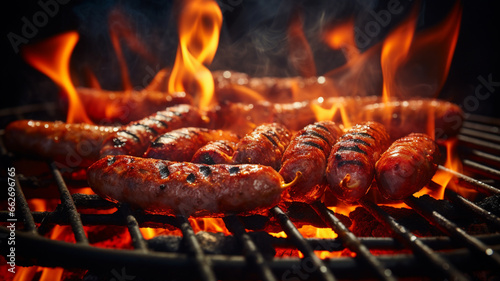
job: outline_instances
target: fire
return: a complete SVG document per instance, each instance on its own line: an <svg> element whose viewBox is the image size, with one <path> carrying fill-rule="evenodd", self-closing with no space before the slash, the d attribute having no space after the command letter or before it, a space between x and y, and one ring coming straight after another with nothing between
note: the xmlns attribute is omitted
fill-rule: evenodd
<svg viewBox="0 0 500 281"><path fill-rule="evenodd" d="M200 108L205 109L210 105L214 92L214 82L210 70L204 65L211 64L217 50L220 31L222 24L222 13L216 1L208 0L193 0L184 2L179 18L178 26L179 34L179 43L176 58L168 84L168 92L185 92L194 96Z"/></svg>
<svg viewBox="0 0 500 281"><path fill-rule="evenodd" d="M311 108L316 116L316 120L318 121L333 120L338 111L345 129L351 128L352 124L349 116L346 111L345 105L339 102L334 102L330 108L325 108L320 105L324 102L323 98L319 98L317 103L312 103Z"/></svg>
<svg viewBox="0 0 500 281"><path fill-rule="evenodd" d="M435 190L434 189L434 193L429 193L435 198L440 199L444 198L444 192L446 188L450 188L458 193L470 198L472 191L464 188L461 188L452 181L451 180L453 176L450 174L440 170L438 170L434 176L432 180L441 186ZM444 144L446 147L446 161L443 167L445 167L456 172L462 173L462 163L456 151L458 140L456 139L449 139Z"/></svg>
<svg viewBox="0 0 500 281"><path fill-rule="evenodd" d="M56 36L39 43L27 46L22 51L23 58L31 65L52 79L60 87L61 87L68 96L69 104L67 119L67 123L86 123L93 124L88 117L74 86L71 80L69 67L71 54L79 38L78 32L68 32Z"/></svg>
<svg viewBox="0 0 500 281"><path fill-rule="evenodd" d="M359 58L361 54L356 45L354 33L354 20L353 18L336 26L330 30L326 32L325 37L325 41L332 49L336 50L341 49L347 61L346 65L352 66Z"/></svg>
<svg viewBox="0 0 500 281"><path fill-rule="evenodd" d="M311 49L303 30L303 26L302 19L299 13L295 13L292 17L288 28L289 48L289 54L290 52L289 59L291 63L301 76L306 77L311 77L316 76L317 73L312 50Z"/></svg>
<svg viewBox="0 0 500 281"><path fill-rule="evenodd" d="M461 3L457 1L451 12L442 23L430 29L415 34L416 22L418 18L416 7L406 20L387 36L383 44L381 56L381 65L383 76L383 98L385 103L394 98L402 99L415 96L436 97L441 89L447 77L459 32L462 10Z"/></svg>

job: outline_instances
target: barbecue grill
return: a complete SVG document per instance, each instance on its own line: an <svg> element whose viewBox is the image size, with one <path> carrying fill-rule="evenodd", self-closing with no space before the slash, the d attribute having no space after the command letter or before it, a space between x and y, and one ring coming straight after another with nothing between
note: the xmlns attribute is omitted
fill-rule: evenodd
<svg viewBox="0 0 500 281"><path fill-rule="evenodd" d="M462 187L477 191L476 199L466 198L449 189L445 192L446 201L456 210L462 210L449 219L449 212L433 210L424 198L411 197L404 202L431 224L433 229L441 234L434 236L418 237L382 207L364 198L359 204L394 235L390 237L358 237L351 232L342 218L319 202L309 206L314 212L300 219L305 223L317 224L318 217L324 225L337 233L339 237L330 239L306 238L296 229L298 225L293 213L276 206L270 210L270 216L286 234L287 238L278 238L260 231L245 217L227 216L223 220L231 235L219 237L219 242L233 245L234 250L230 253L211 251L200 233L196 234L187 217L153 215L105 201L98 196L70 192L74 183L63 178L61 170L53 163L47 163L52 176L49 180L56 185L60 203L55 210L39 212L30 210L26 196L32 188L33 181L17 173L15 191L17 228L15 234L16 244L15 253L17 266L62 267L69 270L86 270L88 275L100 279L149 280L153 279L188 280L309 280L368 279L391 280L408 277L444 278L462 280L473 278L486 279L499 276L500 260L500 242L498 209L500 162L497 156L499 152L500 120L469 114L458 138L460 155L464 166L464 174L455 172L441 166L440 170L453 176L452 180ZM91 246L83 226L95 226L96 224L105 228L127 227L133 249L113 249ZM56 108L50 104L26 109L13 108L3 112L13 118L37 116L37 112L54 117ZM457 225L457 220L473 217L484 222L491 231L478 235L469 234ZM46 234L54 225L70 225L75 242L66 242L48 238ZM139 227L172 228L180 229L182 237L162 235L146 240ZM0 211L0 236L10 235L6 226L12 219L7 211ZM353 254L321 260L314 251L347 251ZM282 257L273 254L278 247L301 252L301 257ZM497 215L485 204L477 203L497 200ZM15 160L2 146L4 164ZM117 207L116 211L103 214L81 211L111 209ZM172 241L178 241L180 246L175 251L170 248ZM2 256L8 256L8 247L2 247Z"/></svg>

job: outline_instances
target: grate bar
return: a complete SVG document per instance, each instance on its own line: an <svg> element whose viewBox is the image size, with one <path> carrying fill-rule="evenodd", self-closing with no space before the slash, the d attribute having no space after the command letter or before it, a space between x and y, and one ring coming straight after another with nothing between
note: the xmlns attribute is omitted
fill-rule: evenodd
<svg viewBox="0 0 500 281"><path fill-rule="evenodd" d="M24 230L27 231L35 233L37 232L37 228L32 214L30 209L23 191L21 187L17 176L14 177L15 181L15 190L16 206L16 210L19 210L24 224ZM17 217L17 213L16 211L16 215Z"/></svg>
<svg viewBox="0 0 500 281"><path fill-rule="evenodd" d="M497 188L470 177L467 176L452 170L441 165L439 165L438 168L440 170L450 174L460 181L458 182L465 187L470 187L480 192L485 193L488 195L499 194L500 194L500 189L497 189Z"/></svg>
<svg viewBox="0 0 500 281"><path fill-rule="evenodd" d="M462 125L462 127L485 132L489 133L496 134L500 133L500 128L498 127L493 126L489 125L484 125L482 124L465 121L464 121Z"/></svg>
<svg viewBox="0 0 500 281"><path fill-rule="evenodd" d="M58 187L61 197L61 203L64 209L68 212L68 216L70 223L71 227L73 231L76 242L84 243L88 244L88 240L85 233L81 219L71 195L62 176L60 172L53 161L49 166Z"/></svg>
<svg viewBox="0 0 500 281"><path fill-rule="evenodd" d="M445 196L446 198L451 200L455 203L460 205L465 208L466 208L481 217L484 218L496 226L497 229L500 229L500 218L488 211L475 204L462 196L453 191L449 189L445 189Z"/></svg>
<svg viewBox="0 0 500 281"><path fill-rule="evenodd" d="M251 238L245 230L241 222L236 216L232 215L224 217L224 221L229 230L233 233L239 238L243 245L246 259L252 264L256 266L263 280L268 280L270 281L277 280L273 274L269 266L264 257L255 244Z"/></svg>
<svg viewBox="0 0 500 281"><path fill-rule="evenodd" d="M217 279L213 270L211 264L210 260L205 256L201 247L195 236L195 233L186 217L178 214L177 218L179 225L183 235L184 240L195 261L197 266L200 271L200 276L202 280L207 281L216 281Z"/></svg>
<svg viewBox="0 0 500 281"><path fill-rule="evenodd" d="M411 207L418 213L441 230L443 232L447 234L466 245L473 251L479 253L483 256L494 262L498 266L500 266L500 255L491 248L486 245L478 239L468 234L454 223L450 221L443 216L437 212L431 209L416 198L410 195L404 202Z"/></svg>
<svg viewBox="0 0 500 281"><path fill-rule="evenodd" d="M403 226L396 222L395 219L374 203L365 199L357 201L376 218L380 222L393 231L397 235L396 238L402 243L413 250L415 254L422 258L422 260L429 263L434 267L453 280L467 280L469 279L453 265L436 253L412 233Z"/></svg>
<svg viewBox="0 0 500 281"><path fill-rule="evenodd" d="M311 247L289 218L283 211L283 210L276 206L270 210L278 220L283 229L287 235L297 246L304 256L303 262L307 258L311 262L312 262L315 270L319 273L322 280L333 281L336 279L330 270L317 255L316 255Z"/></svg>
<svg viewBox="0 0 500 281"><path fill-rule="evenodd" d="M132 240L133 247L138 250L145 252L147 252L147 245L145 240L140 230L139 225L136 219L131 213L131 212L130 208L126 205L121 205L120 209L125 217L126 222L128 230L131 236Z"/></svg>
<svg viewBox="0 0 500 281"><path fill-rule="evenodd" d="M312 205L314 209L327 225L333 229L338 235L339 237L349 249L357 254L356 257L358 257L369 266L373 269L377 276L382 280L392 281L397 279L393 275L391 270L384 267L378 259L370 253L369 249L364 245L360 241L327 207L323 203L317 202Z"/></svg>
<svg viewBox="0 0 500 281"><path fill-rule="evenodd" d="M457 137L460 141L465 143L465 146L477 148L475 149L484 149L497 154L500 152L500 145L486 141L485 141L471 137L462 135L458 135L458 137Z"/></svg>
<svg viewBox="0 0 500 281"><path fill-rule="evenodd" d="M479 173L492 179L500 180L500 171L497 170L479 163L467 159L463 161L464 165Z"/></svg>
<svg viewBox="0 0 500 281"><path fill-rule="evenodd" d="M466 135L482 139L496 143L500 143L500 136L498 135L491 134L474 130L463 128L460 131L460 133Z"/></svg>

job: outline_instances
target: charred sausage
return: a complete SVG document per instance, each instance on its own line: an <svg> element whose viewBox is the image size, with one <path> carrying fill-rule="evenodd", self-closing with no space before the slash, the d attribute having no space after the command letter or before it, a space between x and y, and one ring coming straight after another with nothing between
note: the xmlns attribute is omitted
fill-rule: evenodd
<svg viewBox="0 0 500 281"><path fill-rule="evenodd" d="M383 196L387 199L398 200L403 199L418 191L426 185L432 178L437 170L440 154L438 145L428 135L419 133L413 133L397 140L384 152L376 164L376 178L378 189Z"/></svg>
<svg viewBox="0 0 500 281"><path fill-rule="evenodd" d="M346 132L333 147L329 157L326 172L329 190L333 192L341 201L352 202L356 201L366 194L373 180L375 163L379 158L382 153L389 145L389 137L382 124L374 122L368 122L356 125Z"/></svg>
<svg viewBox="0 0 500 281"><path fill-rule="evenodd" d="M197 150L210 141L219 140L226 140L236 142L239 140L237 136L231 132L220 130L213 130L205 128L189 127L174 130L159 136L151 143L143 157L169 160L174 161L191 161Z"/></svg>
<svg viewBox="0 0 500 281"><path fill-rule="evenodd" d="M191 162L196 163L213 165L214 164L232 164L234 151L237 143L229 141L223 140L216 140L208 143L204 146L199 149L192 158Z"/></svg>
<svg viewBox="0 0 500 281"><path fill-rule="evenodd" d="M309 203L315 201L323 195L326 181L325 176L326 163L332 147L342 134L342 129L335 123L331 121L322 121L307 126L297 133L284 153L282 160L282 166L279 172L286 182L293 181L298 171L307 176L301 177L293 187L289 188L285 194L284 199L288 201L297 201Z"/></svg>
<svg viewBox="0 0 500 281"><path fill-rule="evenodd" d="M283 125L275 123L270 123L268 124L263 124L254 129L252 132L244 136L238 143L233 158L234 164L259 164L269 166L278 171L280 169L282 156L285 150L289 144L291 139L291 133Z"/></svg>
<svg viewBox="0 0 500 281"><path fill-rule="evenodd" d="M212 165L196 164L188 162L174 162L165 160L142 158L124 155L108 156L94 163L87 171L89 184L94 191L103 198L115 202L127 203L134 207L141 208L148 212L162 214L180 214L188 216L221 216L225 214L255 214L263 212L277 204L281 200L282 191L288 186L277 172L270 167L258 165Z"/></svg>
<svg viewBox="0 0 500 281"><path fill-rule="evenodd" d="M416 99L405 101L391 101L387 103L377 103L366 105L361 109L358 120L367 121L375 121L383 124L386 128L390 136L393 141L403 137L411 133L426 133L435 135L435 139L447 139L457 135L462 125L464 117L463 112L460 107L453 103L441 100L429 99Z"/></svg>
<svg viewBox="0 0 500 281"><path fill-rule="evenodd" d="M78 94L84 106L89 117L96 122L100 122L104 120L126 124L133 121L139 120L164 109L168 107L180 104L193 104L192 97L183 92L166 93L164 92L147 90L124 92L116 92L99 89L83 88L77 88Z"/></svg>
<svg viewBox="0 0 500 281"><path fill-rule="evenodd" d="M202 127L205 123L203 117L197 109L189 105L179 105L170 107L163 111L158 112L148 117L121 127L118 131L113 134L106 139L100 152L101 157L109 155L127 155L142 156L148 147L157 135L162 134L175 129L187 126L193 126Z"/></svg>
<svg viewBox="0 0 500 281"><path fill-rule="evenodd" d="M99 153L104 139L118 130L118 127L108 126L101 126L86 124L68 124L60 121L50 122L27 120L19 120L11 123L5 128L4 142L8 150L14 153L54 160L62 168L86 168L99 159Z"/></svg>

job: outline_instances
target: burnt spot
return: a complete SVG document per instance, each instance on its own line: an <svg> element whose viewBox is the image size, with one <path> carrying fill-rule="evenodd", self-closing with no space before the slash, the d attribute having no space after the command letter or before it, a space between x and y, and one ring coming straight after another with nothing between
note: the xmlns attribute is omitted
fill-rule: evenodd
<svg viewBox="0 0 500 281"><path fill-rule="evenodd" d="M367 153L360 148L356 145L354 146L340 146L338 150L336 151L352 151L364 154L366 155Z"/></svg>
<svg viewBox="0 0 500 281"><path fill-rule="evenodd" d="M165 128L168 128L168 124L164 121L154 118L149 119L156 122Z"/></svg>
<svg viewBox="0 0 500 281"><path fill-rule="evenodd" d="M165 184L162 184L158 187L162 190L164 190L166 188Z"/></svg>
<svg viewBox="0 0 500 281"><path fill-rule="evenodd" d="M161 113L157 113L156 116L159 116L163 118L164 119L163 123L167 125L166 127L168 127L168 124L164 122L171 122L172 120L173 119L169 116L165 115Z"/></svg>
<svg viewBox="0 0 500 281"><path fill-rule="evenodd" d="M109 166L115 163L116 159L116 157L114 156L110 157L107 159L107 165Z"/></svg>
<svg viewBox="0 0 500 281"><path fill-rule="evenodd" d="M234 166L230 168L229 171L230 175L235 175L239 173L240 172L240 168L236 166Z"/></svg>
<svg viewBox="0 0 500 281"><path fill-rule="evenodd" d="M351 139L350 141L354 142L355 143L362 144L367 146L371 146L370 144L366 142L361 139Z"/></svg>
<svg viewBox="0 0 500 281"><path fill-rule="evenodd" d="M307 141L302 144L306 145L311 146L319 149L323 151L323 148L318 144L313 142Z"/></svg>
<svg viewBox="0 0 500 281"><path fill-rule="evenodd" d="M187 177L186 179L188 183L192 183L191 184L195 182L196 180L196 176L192 173L190 173Z"/></svg>
<svg viewBox="0 0 500 281"><path fill-rule="evenodd" d="M156 135L159 133L154 129L147 125L139 123L135 123L137 124L133 124L132 126L137 126L142 127L148 131Z"/></svg>
<svg viewBox="0 0 500 281"><path fill-rule="evenodd" d="M170 174L170 172L168 168L169 167L165 165L161 165L163 166L159 167L160 178L163 179L167 178Z"/></svg>
<svg viewBox="0 0 500 281"><path fill-rule="evenodd" d="M170 112L176 116L181 117L183 113L187 113L184 111L183 112L177 111L172 111Z"/></svg>
<svg viewBox="0 0 500 281"><path fill-rule="evenodd" d="M317 132L313 131L306 131L305 134L309 135L314 136L323 140L329 145L331 145L327 138L323 135Z"/></svg>
<svg viewBox="0 0 500 281"><path fill-rule="evenodd" d="M273 137L268 135L268 134L265 133L261 134L266 137L274 146L278 146L278 144L276 142L273 138Z"/></svg>
<svg viewBox="0 0 500 281"><path fill-rule="evenodd" d="M211 174L212 170L210 167L206 166L200 166L200 168L199 169L203 176L207 177Z"/></svg>
<svg viewBox="0 0 500 281"><path fill-rule="evenodd" d="M136 142L140 142L140 138L136 135L135 134L130 132L126 130L120 130L122 131L118 131L118 133L122 133L127 135L133 138Z"/></svg>
<svg viewBox="0 0 500 281"><path fill-rule="evenodd" d="M352 165L359 166L363 167L364 165L365 164L361 161L357 160L342 160L344 161L340 161L337 163L337 167L339 168L345 165Z"/></svg>
<svg viewBox="0 0 500 281"><path fill-rule="evenodd" d="M158 137L151 143L151 147L162 147L164 144L163 139L174 139L174 140L178 138L179 137L170 133L166 133L168 134L164 134Z"/></svg>
<svg viewBox="0 0 500 281"><path fill-rule="evenodd" d="M121 147L125 145L125 142L116 137L115 136L112 140L114 147Z"/></svg>
<svg viewBox="0 0 500 281"><path fill-rule="evenodd" d="M201 162L205 164L211 165L216 164L213 158L208 154L203 154L201 158Z"/></svg>
<svg viewBox="0 0 500 281"><path fill-rule="evenodd" d="M353 133L349 133L346 135L361 136L366 137L374 139L375 138L371 135L365 132L351 132Z"/></svg>
<svg viewBox="0 0 500 281"><path fill-rule="evenodd" d="M315 124L314 126L318 128L322 129L328 132L330 132L328 128L320 124Z"/></svg>
<svg viewBox="0 0 500 281"><path fill-rule="evenodd" d="M335 160L339 161L342 160L342 156L340 154L336 153L335 154Z"/></svg>

